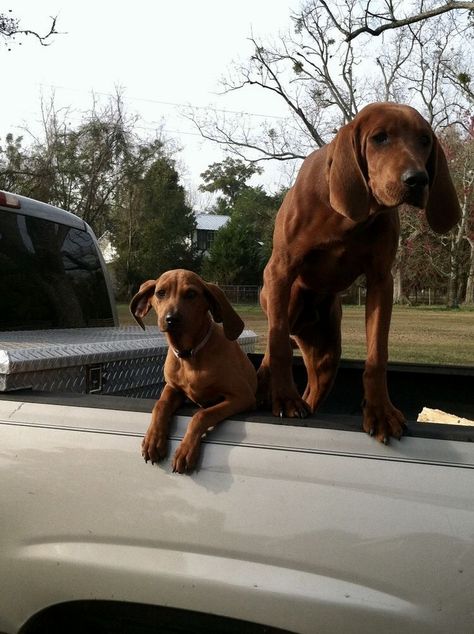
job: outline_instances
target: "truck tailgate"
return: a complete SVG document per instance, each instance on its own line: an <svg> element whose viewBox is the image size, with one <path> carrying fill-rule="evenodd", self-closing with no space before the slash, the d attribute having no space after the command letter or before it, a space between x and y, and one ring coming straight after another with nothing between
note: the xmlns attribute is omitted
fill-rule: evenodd
<svg viewBox="0 0 474 634"><path fill-rule="evenodd" d="M470 443L408 437L387 447L376 443L362 433L252 422L251 418L225 421L204 440L198 471L187 477L171 473L169 460L159 465L146 465L140 457L140 443L150 416L140 412L0 400L1 535L0 568L0 631L16 631L34 612L52 604L79 599L100 599L164 605L240 618L297 632L419 632L472 631L474 572L474 446ZM170 453L174 451L190 419L177 415L171 430Z"/></svg>

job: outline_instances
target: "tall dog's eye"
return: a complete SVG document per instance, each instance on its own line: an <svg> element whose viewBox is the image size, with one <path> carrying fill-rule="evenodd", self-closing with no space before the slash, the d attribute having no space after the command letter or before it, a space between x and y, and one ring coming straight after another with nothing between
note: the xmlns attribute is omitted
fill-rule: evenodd
<svg viewBox="0 0 474 634"><path fill-rule="evenodd" d="M384 131L382 131L372 136L372 141L377 145L381 145L385 144L388 140L388 134Z"/></svg>
<svg viewBox="0 0 474 634"><path fill-rule="evenodd" d="M166 295L166 290L164 289L160 289L156 291L155 294L158 299L163 299Z"/></svg>
<svg viewBox="0 0 474 634"><path fill-rule="evenodd" d="M192 299L196 298L198 293L193 289L188 289L184 294L184 298L187 299Z"/></svg>
<svg viewBox="0 0 474 634"><path fill-rule="evenodd" d="M431 143L431 139L429 135L425 134L423 135L421 135L419 139L420 140L420 144L424 147L428 147Z"/></svg>

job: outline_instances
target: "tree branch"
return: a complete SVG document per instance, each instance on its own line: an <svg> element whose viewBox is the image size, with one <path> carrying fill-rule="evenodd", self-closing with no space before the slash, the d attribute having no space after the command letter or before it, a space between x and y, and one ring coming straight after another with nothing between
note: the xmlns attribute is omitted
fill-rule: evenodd
<svg viewBox="0 0 474 634"><path fill-rule="evenodd" d="M360 35L366 33L377 37L387 30L400 28L412 24L435 17L454 10L465 10L474 11L474 2L470 1L466 2L465 1L453 0L447 2L441 6L414 15L399 19L393 18L388 22L375 28L370 28L368 24L353 31L348 31L341 28L340 24L336 21L327 4L324 0L320 0L323 5L337 27L345 36L345 41L350 42ZM377 18L382 16L373 16Z"/></svg>
<svg viewBox="0 0 474 634"><path fill-rule="evenodd" d="M49 31L43 35L41 35L37 32L30 29L23 29L19 28L19 20L13 17L6 16L5 14L0 14L0 37L7 39L15 39L15 35L26 35L24 36L32 35L39 41L42 46L48 46L52 42L46 41L52 36L59 33L56 28L57 17L51 17L51 23Z"/></svg>

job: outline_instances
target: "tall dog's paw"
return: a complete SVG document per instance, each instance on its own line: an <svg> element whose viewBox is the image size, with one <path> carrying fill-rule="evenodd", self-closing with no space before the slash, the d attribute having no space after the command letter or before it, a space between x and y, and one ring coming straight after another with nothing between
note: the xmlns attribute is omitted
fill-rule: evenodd
<svg viewBox="0 0 474 634"><path fill-rule="evenodd" d="M399 440L406 430L406 421L404 415L389 402L383 405L376 406L366 403L363 407L363 428L370 436L374 436L378 441L388 445L391 436Z"/></svg>
<svg viewBox="0 0 474 634"><path fill-rule="evenodd" d="M311 414L311 409L307 403L296 393L295 395L281 396L273 399L272 408L272 412L274 416L294 418L304 418Z"/></svg>
<svg viewBox="0 0 474 634"><path fill-rule="evenodd" d="M141 453L146 462L150 461L153 464L164 459L168 453L167 448L167 437L153 432L153 431L146 433L141 445Z"/></svg>
<svg viewBox="0 0 474 634"><path fill-rule="evenodd" d="M199 456L200 446L199 440L197 443L187 441L183 439L175 452L172 462L172 470L181 474L192 471L195 467Z"/></svg>

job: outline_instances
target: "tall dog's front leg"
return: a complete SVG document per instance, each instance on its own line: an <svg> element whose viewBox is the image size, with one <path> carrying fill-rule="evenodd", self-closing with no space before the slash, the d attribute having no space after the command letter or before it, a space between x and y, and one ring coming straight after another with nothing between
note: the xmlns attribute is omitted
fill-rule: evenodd
<svg viewBox="0 0 474 634"><path fill-rule="evenodd" d="M183 402L184 398L183 393L173 388L166 384L159 399L153 408L151 421L142 443L142 454L146 462L150 460L152 464L161 460L167 455L167 445L168 425L173 414Z"/></svg>
<svg viewBox="0 0 474 634"><path fill-rule="evenodd" d="M198 410L194 415L189 424L185 434L175 453L172 463L173 472L185 473L191 471L195 466L199 456L201 440L205 433L223 420L237 413L251 409L255 407L255 395L249 390L248 394L245 398L240 395L237 397L223 401L207 408Z"/></svg>
<svg viewBox="0 0 474 634"><path fill-rule="evenodd" d="M381 442L388 443L390 436L400 438L405 429L405 419L402 413L394 407L390 400L387 385L388 340L392 309L393 297L393 280L390 273L380 279L371 279L367 276L366 323L367 357L363 378L365 395L363 411L363 426L365 431Z"/></svg>
<svg viewBox="0 0 474 634"><path fill-rule="evenodd" d="M288 262L281 262L273 255L264 272L264 286L261 298L262 307L267 314L268 322L268 340L265 354L258 372L259 394L270 396L272 404L272 411L275 416L304 417L309 413L309 408L300 396L294 383L292 372L292 350L290 338L289 316L291 300L291 290L295 275L291 271Z"/></svg>

